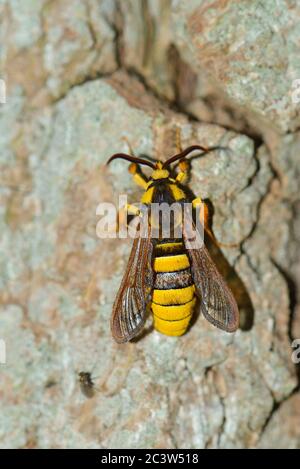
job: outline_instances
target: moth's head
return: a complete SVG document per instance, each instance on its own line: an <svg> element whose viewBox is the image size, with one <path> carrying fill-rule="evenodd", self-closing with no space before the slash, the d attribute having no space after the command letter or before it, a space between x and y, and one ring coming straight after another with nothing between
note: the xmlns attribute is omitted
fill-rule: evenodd
<svg viewBox="0 0 300 469"><path fill-rule="evenodd" d="M161 179L165 179L169 178L170 174L170 173L167 167L164 167L164 163L160 161L158 161L154 163L154 169L151 175L151 179L156 180Z"/></svg>

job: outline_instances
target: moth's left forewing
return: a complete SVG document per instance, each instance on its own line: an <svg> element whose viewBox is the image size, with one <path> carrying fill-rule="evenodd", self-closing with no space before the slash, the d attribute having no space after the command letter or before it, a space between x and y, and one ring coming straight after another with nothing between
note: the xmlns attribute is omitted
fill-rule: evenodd
<svg viewBox="0 0 300 469"><path fill-rule="evenodd" d="M146 319L146 308L151 296L153 285L152 253L153 249L152 240L150 236L144 237L137 236L134 240L130 256L127 267L114 303L111 321L111 328L114 339L119 343L127 342L136 336L142 328Z"/></svg>

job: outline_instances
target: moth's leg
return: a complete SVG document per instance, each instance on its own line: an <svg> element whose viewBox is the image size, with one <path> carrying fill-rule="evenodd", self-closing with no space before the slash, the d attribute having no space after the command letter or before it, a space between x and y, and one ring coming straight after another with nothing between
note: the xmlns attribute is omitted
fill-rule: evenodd
<svg viewBox="0 0 300 469"><path fill-rule="evenodd" d="M239 246L239 243L224 243L217 240L211 229L209 225L209 219L210 217L208 205L199 197L193 200L192 203L194 209L200 208L199 214L200 222L203 223L205 231L209 236L214 243L219 247L231 248L235 248Z"/></svg>
<svg viewBox="0 0 300 469"><path fill-rule="evenodd" d="M135 163L131 163L129 166L128 171L133 175L133 179L136 184L146 190L148 186L148 181L147 179L142 172L139 166Z"/></svg>
<svg viewBox="0 0 300 469"><path fill-rule="evenodd" d="M240 243L225 243L218 241L212 232L210 228L205 228L205 230L208 234L212 240L218 247L231 248L236 248L240 246Z"/></svg>
<svg viewBox="0 0 300 469"><path fill-rule="evenodd" d="M124 206L119 209L116 213L116 217L114 223L112 223L108 229L108 233L119 233L122 229L123 228L127 228L128 226L127 219L128 215L139 216L141 216L141 212L139 208L131 204L125 204Z"/></svg>
<svg viewBox="0 0 300 469"><path fill-rule="evenodd" d="M179 162L179 167L180 171L178 173L176 177L176 182L182 183L183 184L188 180L189 174L189 170L190 166L188 161L185 159L184 159Z"/></svg>
<svg viewBox="0 0 300 469"><path fill-rule="evenodd" d="M190 166L187 160L186 159L182 159L179 163L179 171L176 177L176 181L183 184L188 180ZM182 151L181 135L181 131L180 127L176 127L176 147L177 153L181 153Z"/></svg>
<svg viewBox="0 0 300 469"><path fill-rule="evenodd" d="M129 215L139 216L141 212L140 209L132 204L126 204L125 207L126 210Z"/></svg>
<svg viewBox="0 0 300 469"><path fill-rule="evenodd" d="M180 127L176 127L176 147L177 153L181 153L182 151L181 134L181 129Z"/></svg>
<svg viewBox="0 0 300 469"><path fill-rule="evenodd" d="M117 227L119 232L120 226L126 226L127 228L127 219L128 215L139 216L141 215L141 212L139 208L131 204L127 204L119 210L118 213Z"/></svg>
<svg viewBox="0 0 300 469"><path fill-rule="evenodd" d="M129 140L125 135L124 137L123 135L122 140L125 141L128 147L129 153L130 155L135 157L135 153L134 153L133 149Z"/></svg>
<svg viewBox="0 0 300 469"><path fill-rule="evenodd" d="M147 189L147 183L148 183L147 179L142 172L139 165L135 163L131 163L129 166L128 171L133 175L133 179L136 184L141 187L145 190ZM130 143L126 136L122 137L122 138L126 143L128 147L130 155L135 156L134 152Z"/></svg>
<svg viewBox="0 0 300 469"><path fill-rule="evenodd" d="M141 209L135 206L130 204L126 204L125 206L120 209L118 213L117 228L117 233L121 238L129 236L134 237L140 232L144 233L145 212ZM129 215L133 217L129 221L128 216ZM148 227L148 223L146 226Z"/></svg>
<svg viewBox="0 0 300 469"><path fill-rule="evenodd" d="M199 212L199 217L200 221L203 225L205 230L209 230L209 211L208 206L199 196L192 201L192 205L193 209L197 210L198 208Z"/></svg>
<svg viewBox="0 0 300 469"><path fill-rule="evenodd" d="M82 300L85 306L85 307L89 309L91 307L94 293L97 291L97 280L96 275L97 274L93 273L90 278L85 290L84 294L82 296Z"/></svg>

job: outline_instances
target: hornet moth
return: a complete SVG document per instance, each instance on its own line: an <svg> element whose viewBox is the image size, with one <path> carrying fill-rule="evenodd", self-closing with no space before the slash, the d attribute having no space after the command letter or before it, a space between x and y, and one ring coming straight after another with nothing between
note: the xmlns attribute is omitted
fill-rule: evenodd
<svg viewBox="0 0 300 469"><path fill-rule="evenodd" d="M200 299L200 309L203 315L210 323L227 332L235 332L239 324L239 311L233 295L215 266L203 242L199 249L188 249L188 234L183 226L181 238L162 238L154 239L150 236L135 236L128 264L113 306L111 321L112 336L117 343L123 343L132 339L140 333L144 325L148 310L152 311L154 328L161 333L170 336L181 336L187 331L195 308L196 298ZM150 212L151 203L181 203L190 202L184 183L187 181L189 164L186 156L197 149L203 155L219 147L208 148L198 145L192 145L163 162L159 160L154 162L123 153L117 153L111 156L107 164L118 158L124 159L130 162L129 170L135 182L145 190L140 202ZM199 197L191 201L194 208L201 206L204 210L204 230L207 230L205 222L208 217L207 207ZM140 165L146 165L152 168L152 175L147 179L140 169ZM127 205L125 209L127 214L138 215L137 206ZM173 179L171 164L179 161L179 171Z"/></svg>

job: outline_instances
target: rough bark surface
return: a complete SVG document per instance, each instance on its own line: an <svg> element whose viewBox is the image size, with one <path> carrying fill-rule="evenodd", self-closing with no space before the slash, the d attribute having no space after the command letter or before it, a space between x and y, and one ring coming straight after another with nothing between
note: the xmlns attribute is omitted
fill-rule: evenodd
<svg viewBox="0 0 300 469"><path fill-rule="evenodd" d="M0 215L0 338L6 341L8 363L0 365L0 447L119 448L300 448L298 371L292 361L291 339L300 337L299 304L300 273L299 268L300 214L299 183L299 106L291 101L292 79L300 77L299 56L300 13L297 4L288 0L268 1L173 1L53 0L0 1L0 75L7 83L7 102L0 105L1 210ZM96 237L96 208L99 202L118 202L118 195L127 193L131 202L138 201L141 193L133 184L124 162L116 162L108 168L104 163L113 152L128 150L123 138L127 136L136 154L147 154L164 159L175 152L175 131L180 127L184 146L194 143L226 146L230 150L211 153L204 158L193 161L190 186L195 195L210 199L214 209L213 227L216 238L226 243L237 243L237 248L210 249L236 296L241 310L241 329L233 335L218 331L199 316L186 336L172 339L151 331L136 342L121 345L112 342L109 325L112 304L129 255L130 240L100 239ZM88 400L79 390L77 371L93 371L97 388L94 397Z"/></svg>

